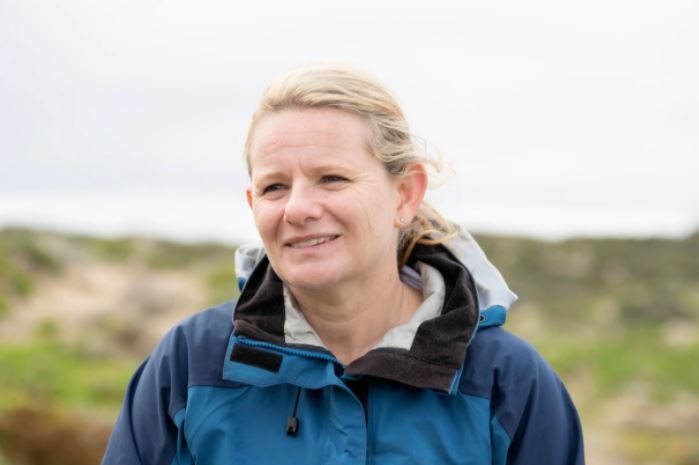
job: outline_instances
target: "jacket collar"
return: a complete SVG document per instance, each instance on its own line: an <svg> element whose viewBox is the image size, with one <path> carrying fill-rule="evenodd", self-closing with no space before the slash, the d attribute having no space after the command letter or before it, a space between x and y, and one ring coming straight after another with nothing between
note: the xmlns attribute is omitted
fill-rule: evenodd
<svg viewBox="0 0 699 465"><path fill-rule="evenodd" d="M444 279L444 299L440 316L423 322L418 328L410 348L381 347L374 349L345 367L345 373L355 376L369 376L387 379L420 388L428 388L449 392L453 391L464 360L468 345L476 330L479 315L475 288L470 274L448 249L442 246L416 245L408 265L413 266L420 262L437 270ZM270 265L266 257L262 257L248 278L235 311L235 324L234 337L257 341L281 348L309 350L329 356L328 352L322 348L286 343L284 334L285 313L283 284Z"/></svg>
<svg viewBox="0 0 699 465"><path fill-rule="evenodd" d="M479 328L504 324L510 307L517 299L517 295L510 290L503 277L497 269L488 259L476 241L467 231L454 226L457 230L457 235L443 245L464 265L471 275L475 284L480 316ZM237 279L238 289L243 290L250 275L257 265L265 256L266 252L260 245L252 244L239 246L235 253L235 270Z"/></svg>

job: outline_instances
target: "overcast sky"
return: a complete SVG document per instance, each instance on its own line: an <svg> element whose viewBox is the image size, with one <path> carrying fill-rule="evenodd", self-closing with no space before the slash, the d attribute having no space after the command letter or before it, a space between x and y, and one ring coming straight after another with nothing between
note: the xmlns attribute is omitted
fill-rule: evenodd
<svg viewBox="0 0 699 465"><path fill-rule="evenodd" d="M442 153L451 174L429 195L448 216L472 230L554 237L573 235L684 235L699 227L699 6L698 1L593 0L572 3L558 0L498 1L211 1L64 1L0 0L0 225L24 224L103 234L146 233L181 239L252 240L256 234L242 193L247 181L242 161L242 148L248 120L264 87L278 74L301 63L332 60L353 64L378 76L400 98L414 131Z"/></svg>

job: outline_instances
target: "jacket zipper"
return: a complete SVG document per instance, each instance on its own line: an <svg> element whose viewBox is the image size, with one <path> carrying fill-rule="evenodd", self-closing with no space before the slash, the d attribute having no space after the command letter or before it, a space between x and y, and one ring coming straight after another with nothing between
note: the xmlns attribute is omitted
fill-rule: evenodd
<svg viewBox="0 0 699 465"><path fill-rule="evenodd" d="M264 348L291 355L302 356L331 362L343 365L333 356L317 352L303 350L280 346L278 345L266 342L249 339L244 336L238 336L238 341L243 344L252 347Z"/></svg>

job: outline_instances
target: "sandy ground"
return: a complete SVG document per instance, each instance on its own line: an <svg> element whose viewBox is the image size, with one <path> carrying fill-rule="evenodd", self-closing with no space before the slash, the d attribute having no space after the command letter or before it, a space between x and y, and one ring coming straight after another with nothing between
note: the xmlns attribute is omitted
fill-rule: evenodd
<svg viewBox="0 0 699 465"><path fill-rule="evenodd" d="M85 337L86 333L106 326L119 327L130 324L137 328L150 343L157 341L172 324L203 307L207 301L208 293L200 279L188 271L159 270L155 272L144 267L125 264L82 264L68 266L60 275L44 277L36 283L36 290L27 300L11 303L10 313L0 321L0 338L4 341L19 341L28 339L41 327L51 326L62 340L75 341Z"/></svg>

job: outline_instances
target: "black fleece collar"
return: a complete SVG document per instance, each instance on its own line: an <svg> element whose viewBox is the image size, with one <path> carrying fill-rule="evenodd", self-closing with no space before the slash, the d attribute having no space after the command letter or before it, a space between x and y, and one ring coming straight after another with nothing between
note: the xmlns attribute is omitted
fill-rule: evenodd
<svg viewBox="0 0 699 465"><path fill-rule="evenodd" d="M468 345L476 329L478 317L478 309L474 287L471 276L462 264L442 245L430 246L417 244L407 265L414 266L418 261L437 269L442 274L445 284L445 296L440 317L424 321L418 328L410 350L395 348L377 348L354 361L345 368L347 373L388 379L419 388L430 388L449 392L463 363ZM265 256L251 274L239 299L235 313L235 334L281 346L299 347L328 353L322 348L286 344L284 338L284 327L285 313L282 283Z"/></svg>

